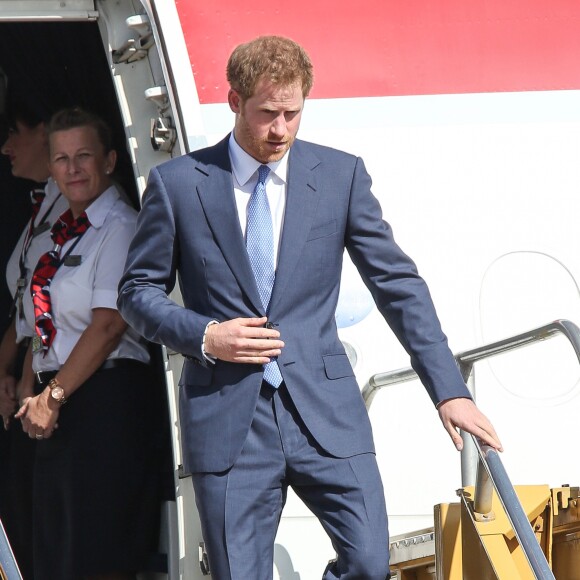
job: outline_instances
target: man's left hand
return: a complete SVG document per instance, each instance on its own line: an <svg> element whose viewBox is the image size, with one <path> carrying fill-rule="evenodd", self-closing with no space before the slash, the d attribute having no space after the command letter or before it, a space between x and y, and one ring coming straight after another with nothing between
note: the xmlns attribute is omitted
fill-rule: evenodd
<svg viewBox="0 0 580 580"><path fill-rule="evenodd" d="M502 445L491 423L484 414L480 411L472 400L467 398L455 398L446 400L439 404L438 409L439 415L444 427L449 434L454 444L460 452L463 448L463 440L457 430L458 428L479 438L483 443L488 445L499 451L503 451Z"/></svg>

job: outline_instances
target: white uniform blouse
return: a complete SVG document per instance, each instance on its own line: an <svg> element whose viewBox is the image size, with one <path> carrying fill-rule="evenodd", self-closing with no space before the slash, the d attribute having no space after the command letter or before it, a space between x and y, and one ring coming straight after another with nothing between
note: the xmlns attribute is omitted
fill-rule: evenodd
<svg viewBox="0 0 580 580"><path fill-rule="evenodd" d="M33 368L35 372L40 371L58 370L65 362L84 331L91 322L93 308L106 308L117 309L116 304L119 280L123 272L129 244L134 234L137 212L123 201L117 188L112 186L100 195L86 210L91 225L78 242L54 276L50 288L53 322L56 329L56 336L45 357L42 351L33 354ZM109 355L108 359L127 358L148 362L149 356L144 340L130 327L125 333L116 349ZM28 324L34 326L33 308L26 308L25 313ZM76 240L70 240L61 249L61 257L65 256Z"/></svg>
<svg viewBox="0 0 580 580"><path fill-rule="evenodd" d="M52 225L61 214L68 209L68 202L60 193L59 188L53 180L49 179L45 187L45 197L34 222L34 227L38 228L36 234L28 241L29 222L22 233L7 264L6 273L7 284L12 296L16 295L17 287L20 276L20 259L23 253L25 242L30 242L24 256L25 278L22 297L22 311L32 310L32 301L30 293L30 282L32 274L40 256L54 247L50 236ZM21 342L26 337L32 336L34 332L33 328L27 322L19 310L15 314L17 342ZM18 300L15 306L19 307Z"/></svg>

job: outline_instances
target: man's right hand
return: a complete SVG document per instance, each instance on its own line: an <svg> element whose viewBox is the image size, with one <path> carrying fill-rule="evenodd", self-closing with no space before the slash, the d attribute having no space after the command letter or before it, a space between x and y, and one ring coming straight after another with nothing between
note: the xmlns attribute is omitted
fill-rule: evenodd
<svg viewBox="0 0 580 580"><path fill-rule="evenodd" d="M207 329L205 337L205 353L221 360L231 362L253 364L267 364L271 358L279 356L284 345L283 341L279 340L280 334L276 329L266 328L267 317L260 318L239 318L211 325Z"/></svg>

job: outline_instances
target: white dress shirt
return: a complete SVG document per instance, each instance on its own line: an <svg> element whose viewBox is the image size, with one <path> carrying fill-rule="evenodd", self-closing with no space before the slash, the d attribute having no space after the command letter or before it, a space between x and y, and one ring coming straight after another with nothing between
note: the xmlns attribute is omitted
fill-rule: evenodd
<svg viewBox="0 0 580 580"><path fill-rule="evenodd" d="M100 195L86 210L91 225L75 246L68 258L74 257L67 266L66 260L56 272L50 287L53 322L56 329L56 336L45 357L42 351L33 355L33 371L58 370L66 361L84 331L91 322L93 308L106 308L117 309L116 304L119 280L123 272L129 245L135 230L137 212L123 201L118 190L113 185ZM142 338L133 330L128 328L117 347L107 358L130 358L145 362L149 360L148 351ZM25 311L28 323L32 328L34 324L34 312L30 308ZM61 249L61 257L65 256L75 240L69 240Z"/></svg>
<svg viewBox="0 0 580 580"><path fill-rule="evenodd" d="M32 238L28 240L28 234L30 222L25 227L11 255L6 268L6 277L8 288L13 298L16 294L18 281L20 277L20 260L22 255L24 262L24 284L22 298L22 310L15 311L17 342L21 342L23 338L32 336L34 332L33 328L27 322L21 312L32 309L32 301L30 293L30 282L33 271L41 255L50 250L54 245L51 239L51 227L59 216L68 209L68 202L60 193L59 188L53 180L49 179L45 187L45 196L34 222L34 227L41 226ZM27 248L23 256L23 249L26 242ZM19 300L16 305L19 309Z"/></svg>
<svg viewBox="0 0 580 580"><path fill-rule="evenodd" d="M247 210L250 198L258 180L258 169L262 164L245 152L237 143L232 132L229 141L229 153L232 171L235 200L242 233L245 239L247 221ZM275 253L275 264L277 264L283 226L286 196L288 157L288 151L281 160L267 164L270 169L265 185L272 218L273 233ZM207 362L214 363L216 359L205 352L205 337L208 327L219 321L212 321L207 325L202 342L202 353Z"/></svg>
<svg viewBox="0 0 580 580"><path fill-rule="evenodd" d="M229 141L229 153L232 166L234 193L242 232L245 238L247 219L247 207L251 196L258 180L258 169L262 164L245 152L237 143L232 132ZM277 264L280 243L283 227L286 196L288 154L287 152L281 160L267 164L270 170L265 186L272 217L275 254L275 263Z"/></svg>

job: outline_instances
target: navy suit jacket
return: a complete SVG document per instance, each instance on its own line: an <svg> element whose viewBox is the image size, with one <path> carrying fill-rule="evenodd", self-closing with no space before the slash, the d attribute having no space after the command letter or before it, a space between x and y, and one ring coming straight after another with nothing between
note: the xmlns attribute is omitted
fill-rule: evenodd
<svg viewBox="0 0 580 580"><path fill-rule="evenodd" d="M443 334L426 285L413 264L394 241L390 226L382 218L380 205L371 192L371 180L361 159L334 149L296 140L290 151L285 215L276 276L268 313L269 321L277 323L285 345L278 361L286 386L301 417L318 443L331 455L343 457L374 451L370 423L354 374L337 333L335 318L344 249L348 251L375 300L377 306L411 357L411 361L434 403L453 397L470 397ZM180 386L180 420L185 469L191 472L218 472L228 469L239 455L251 423L262 381L262 366L218 361L209 365L202 355L202 339L208 321L265 315L248 258L236 208L227 137L218 144L169 161L151 170L135 237L129 251L125 275L121 280L118 307L125 320L146 338L186 355ZM178 277L183 307L168 297Z"/></svg>

